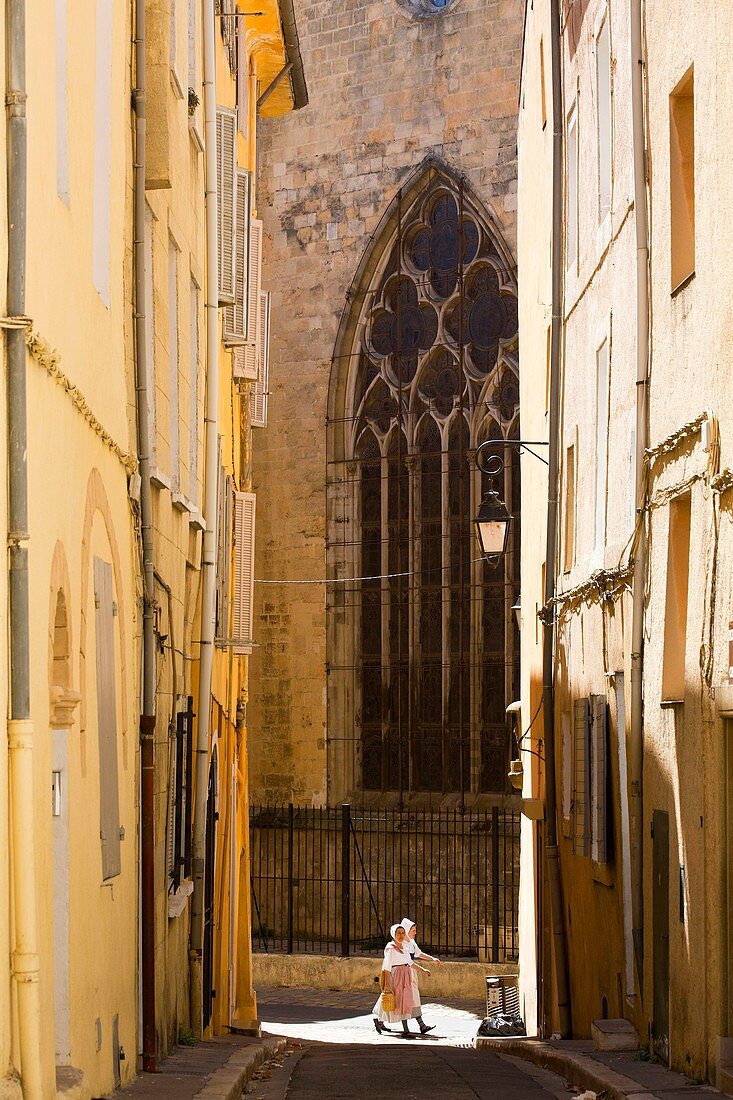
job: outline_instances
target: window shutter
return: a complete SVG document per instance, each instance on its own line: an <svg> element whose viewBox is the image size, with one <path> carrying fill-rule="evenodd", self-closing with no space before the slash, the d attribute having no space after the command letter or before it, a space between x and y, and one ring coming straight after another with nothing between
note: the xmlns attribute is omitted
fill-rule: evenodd
<svg viewBox="0 0 733 1100"><path fill-rule="evenodd" d="M232 346L244 344L248 335L249 234L249 176L247 172L238 169L236 173L236 204L235 287L235 296L233 304L226 306L224 312L223 338L225 344Z"/></svg>
<svg viewBox="0 0 733 1100"><path fill-rule="evenodd" d="M259 371L257 381L253 382L251 389L251 427L265 427L267 423L268 389L269 385L269 350L270 328L270 292L262 292L260 296L260 309L258 339L258 349Z"/></svg>
<svg viewBox="0 0 733 1100"><path fill-rule="evenodd" d="M229 628L229 592L231 567L232 501L232 478L225 474L224 467L220 466L219 494L220 492L219 512L217 578L217 599L216 636L220 641L228 638Z"/></svg>
<svg viewBox="0 0 733 1100"><path fill-rule="evenodd" d="M235 296L236 190L235 186L236 168L236 112L227 108L217 107L216 125L217 139L217 187L218 195L217 208L219 301L221 305L234 303Z"/></svg>
<svg viewBox="0 0 733 1100"><path fill-rule="evenodd" d="M590 815L589 810L590 788L590 756L589 747L590 725L590 708L588 699L581 699L574 702L574 771L573 794L574 825L573 848L575 854L588 855L590 851Z"/></svg>
<svg viewBox="0 0 733 1100"><path fill-rule="evenodd" d="M593 860L602 863L608 862L608 762L607 735L607 703L605 695L595 695L591 697L592 715L592 737L591 778L592 785L591 798L592 815L591 828L591 853Z"/></svg>
<svg viewBox="0 0 733 1100"><path fill-rule="evenodd" d="M250 219L247 303L247 341L239 355L234 356L234 377L255 381L259 375L258 342L259 310L259 300L261 292L262 245L262 221L257 219Z"/></svg>
<svg viewBox="0 0 733 1100"><path fill-rule="evenodd" d="M100 799L100 830L102 861L102 878L106 880L119 875L121 870L116 705L114 634L114 611L112 565L94 557L94 572L96 656Z"/></svg>
<svg viewBox="0 0 733 1100"><path fill-rule="evenodd" d="M256 494L236 492L234 496L234 517L235 571L233 601L233 635L237 642L234 647L234 654L248 654L252 653L254 562L255 511Z"/></svg>

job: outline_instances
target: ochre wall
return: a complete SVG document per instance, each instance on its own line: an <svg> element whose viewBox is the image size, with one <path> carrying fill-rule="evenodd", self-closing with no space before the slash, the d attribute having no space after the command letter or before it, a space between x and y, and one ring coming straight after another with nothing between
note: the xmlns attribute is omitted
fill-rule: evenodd
<svg viewBox="0 0 733 1100"><path fill-rule="evenodd" d="M326 0L317 0L298 12L300 37L310 96L309 106L295 115L262 125L261 164L268 166L263 194L267 287L273 291L269 426L254 437L254 481L258 496L257 579L318 581L325 576L327 538L326 489L329 470L326 443L327 397L337 331L347 291L372 234L399 186L431 152L464 174L492 213L512 249L515 241L516 183L515 144L522 6L517 0L458 0L441 15L417 19L393 0L363 4L350 0L337 10ZM327 738L350 736L337 712L327 714L326 659L339 660L326 652L326 589L319 583L306 585L256 584L255 635L249 716L253 799L323 803L327 797Z"/></svg>

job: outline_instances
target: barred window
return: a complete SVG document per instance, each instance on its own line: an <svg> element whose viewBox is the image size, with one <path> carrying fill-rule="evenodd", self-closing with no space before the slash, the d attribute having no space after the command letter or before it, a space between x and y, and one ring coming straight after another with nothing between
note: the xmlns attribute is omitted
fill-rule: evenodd
<svg viewBox="0 0 733 1100"><path fill-rule="evenodd" d="M518 690L518 640L510 610L518 592L519 470L516 448L501 447L501 440L518 437L517 299L511 261L489 216L462 184L433 168L395 204L392 231L381 256L365 266L379 274L354 299L360 322L354 326L344 405L334 426L343 444L343 461L334 461L330 490L337 531L330 553L335 574L358 579L333 597L334 624L348 623L331 669L332 691L351 704L354 750L350 785L367 791L500 792L505 789L510 734L504 710ZM474 450L485 439L495 439L506 464L499 488L515 520L509 554L497 568L481 560L473 522L488 481L475 467Z"/></svg>

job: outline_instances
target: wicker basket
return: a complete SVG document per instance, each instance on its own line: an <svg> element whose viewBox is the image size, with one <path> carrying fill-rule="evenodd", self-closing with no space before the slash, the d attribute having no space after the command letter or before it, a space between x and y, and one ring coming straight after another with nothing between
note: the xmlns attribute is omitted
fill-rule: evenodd
<svg viewBox="0 0 733 1100"><path fill-rule="evenodd" d="M396 1010L396 1000L394 992L390 991L384 991L381 998L382 1004L381 1003L382 1010L386 1013L394 1013Z"/></svg>

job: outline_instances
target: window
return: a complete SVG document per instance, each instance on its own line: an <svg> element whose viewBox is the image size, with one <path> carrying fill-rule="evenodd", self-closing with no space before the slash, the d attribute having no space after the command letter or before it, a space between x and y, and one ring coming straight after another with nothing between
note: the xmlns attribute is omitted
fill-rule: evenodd
<svg viewBox="0 0 733 1100"><path fill-rule="evenodd" d="M117 612L114 596L112 565L95 556L94 563L95 629L96 641L96 674L100 797L100 832L103 881L121 874L121 867L118 774L117 718L116 693L116 669L114 616Z"/></svg>
<svg viewBox="0 0 733 1100"><path fill-rule="evenodd" d="M193 696L188 696L186 710L176 712L175 751L171 784L174 795L171 805L171 818L169 822L168 850L169 889L175 892L179 888L182 878L190 878L192 871L192 812L193 766Z"/></svg>
<svg viewBox="0 0 733 1100"><path fill-rule="evenodd" d="M601 547L605 541L608 437L608 403L609 369L608 340L604 340L596 354L595 432L594 547Z"/></svg>
<svg viewBox="0 0 733 1100"><path fill-rule="evenodd" d="M235 298L236 198L236 113L228 108L217 107L216 122L217 146L217 179L218 195L217 212L219 305L231 305Z"/></svg>
<svg viewBox="0 0 733 1100"><path fill-rule="evenodd" d="M68 120L68 35L67 26L68 14L67 10L68 0L55 0L55 67L56 89L56 166L57 194L68 206L70 202L69 173Z"/></svg>
<svg viewBox="0 0 733 1100"><path fill-rule="evenodd" d="M246 36L243 21L238 19L235 27L237 50L236 93L237 113L237 122L239 130L242 134L247 135L249 128L249 67L246 46Z"/></svg>
<svg viewBox="0 0 733 1100"><path fill-rule="evenodd" d="M578 257L578 134L577 109L574 108L568 119L566 143L566 266L568 271L577 269Z"/></svg>
<svg viewBox="0 0 733 1100"><path fill-rule="evenodd" d="M575 558L575 509L576 487L576 472L575 445L572 444L566 448L565 477L564 537L563 556L564 571L568 572L572 569Z"/></svg>
<svg viewBox="0 0 733 1100"><path fill-rule="evenodd" d="M684 700L685 690L685 667L691 509L691 495L687 494L671 501L669 512L668 553L662 684L662 700L668 702L679 702Z"/></svg>
<svg viewBox="0 0 733 1100"><path fill-rule="evenodd" d="M168 261L168 303L169 325L169 398L170 466L171 485L175 492L179 486L179 440L180 436L179 420L180 412L178 308L178 248L174 240L169 236Z"/></svg>
<svg viewBox="0 0 733 1100"><path fill-rule="evenodd" d="M216 606L215 619L216 625L215 636L218 643L223 644L229 637L229 621L231 569L232 527L232 502L233 482L231 477L227 474L221 464L219 470L219 508L217 564L216 569Z"/></svg>
<svg viewBox="0 0 733 1100"><path fill-rule="evenodd" d="M347 439L329 486L334 515L342 506L344 486L353 486L348 545L333 545L345 575L361 578L348 593L336 594L329 615L347 617L337 637L353 639L347 655L340 646L333 689L353 699L353 715L346 719L359 736L354 759L354 785L373 791L458 792L503 792L511 742L505 707L517 696L518 642L510 608L518 589L518 556L512 550L496 569L479 559L471 527L483 493L489 486L470 461L470 450L483 440L494 440L506 467L495 483L515 520L512 539L519 538L519 460L501 442L518 432L517 298L507 254L482 210L434 166L412 190L409 208L401 209L387 255L376 258L374 283L354 298L359 317L357 344L343 359L350 372L341 419Z"/></svg>
<svg viewBox="0 0 733 1100"><path fill-rule="evenodd" d="M609 849L609 811L608 788L609 775L608 762L608 744L607 701L605 695L594 695L590 697L591 731L591 755L590 766L591 788L590 806L591 810L591 857L596 863L608 863Z"/></svg>
<svg viewBox="0 0 733 1100"><path fill-rule="evenodd" d="M249 173L237 168L236 175L236 204L235 279L234 278L235 294L233 303L224 307L223 340L229 346L243 345L248 340L248 323L249 305L248 298L251 225L249 203ZM259 238L254 244L261 258L261 223L257 223L259 227Z"/></svg>
<svg viewBox="0 0 733 1100"><path fill-rule="evenodd" d="M197 72L197 48L196 44L197 30L197 0L188 0L188 88L196 92L198 83Z"/></svg>
<svg viewBox="0 0 733 1100"><path fill-rule="evenodd" d="M190 445L189 466L189 498L194 504L198 504L198 462L199 440L199 392L198 388L200 349L199 320L199 302L200 290L192 276L190 282L190 352L189 375L189 441Z"/></svg>
<svg viewBox="0 0 733 1100"><path fill-rule="evenodd" d="M694 273L695 265L695 174L694 103L694 71L692 66L679 83L670 97L670 191L671 243L671 281L673 290Z"/></svg>
<svg viewBox="0 0 733 1100"><path fill-rule="evenodd" d="M598 222L602 225L610 214L611 206L612 162L612 115L610 38L609 17L607 13L596 36L596 72L598 148Z"/></svg>
<svg viewBox="0 0 733 1100"><path fill-rule="evenodd" d="M539 46L539 64L540 96L541 122L543 130L547 122L547 109L546 96L545 73L544 44L543 38L541 36Z"/></svg>
<svg viewBox="0 0 733 1100"><path fill-rule="evenodd" d="M110 307L110 195L111 173L111 87L113 32L113 0L97 0L96 13L96 50L94 116L94 178L93 201L93 276L94 284L105 306Z"/></svg>
<svg viewBox="0 0 733 1100"><path fill-rule="evenodd" d="M575 854L588 855L590 851L590 793L591 789L590 776L590 706L587 698L574 701L574 714L573 739L574 743L573 764L573 849Z"/></svg>
<svg viewBox="0 0 733 1100"><path fill-rule="evenodd" d="M250 654L252 650L254 579L254 553L256 496L252 493L236 492L234 497L234 570L233 605L233 636L235 640L234 654Z"/></svg>
<svg viewBox="0 0 733 1100"><path fill-rule="evenodd" d="M269 351L270 329L270 292L261 292L259 298L260 308L257 322L258 332L256 349L258 372L256 380L252 382L250 390L250 410L252 427L267 427L269 384Z"/></svg>
<svg viewBox="0 0 733 1100"><path fill-rule="evenodd" d="M154 224L156 219L146 200L145 211L144 242L144 252L146 275L145 300L145 320L144 324L146 355L149 382L147 396L149 431L149 452L151 464L155 465L157 460L156 415L156 385L154 307Z"/></svg>

